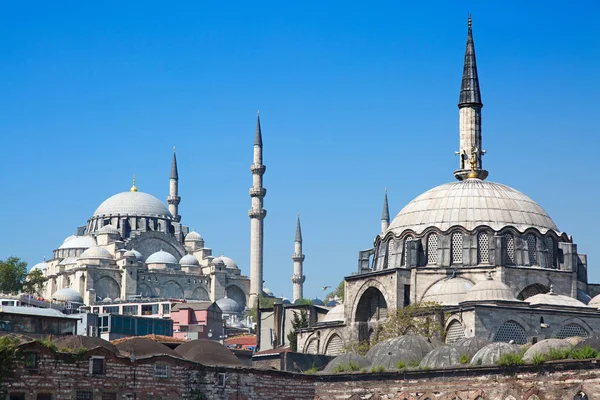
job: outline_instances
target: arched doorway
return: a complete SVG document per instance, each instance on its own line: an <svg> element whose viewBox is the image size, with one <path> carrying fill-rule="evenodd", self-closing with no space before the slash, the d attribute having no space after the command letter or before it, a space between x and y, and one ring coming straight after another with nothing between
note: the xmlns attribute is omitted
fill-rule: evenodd
<svg viewBox="0 0 600 400"><path fill-rule="evenodd" d="M376 287L369 287L362 295L359 300L356 309L355 320L358 324L358 333L359 341L371 340L373 335L374 329L379 321L386 318L388 314L387 303L382 293Z"/></svg>

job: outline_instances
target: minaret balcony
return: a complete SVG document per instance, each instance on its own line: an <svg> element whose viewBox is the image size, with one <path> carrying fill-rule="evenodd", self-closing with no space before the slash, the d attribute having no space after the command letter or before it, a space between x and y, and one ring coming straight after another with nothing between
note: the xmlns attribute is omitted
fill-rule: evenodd
<svg viewBox="0 0 600 400"><path fill-rule="evenodd" d="M303 254L298 254L294 253L292 257L292 260L295 262L303 262L305 258L305 255Z"/></svg>
<svg viewBox="0 0 600 400"><path fill-rule="evenodd" d="M177 205L180 203L181 197L179 196L168 196L167 199L168 204L172 204Z"/></svg>
<svg viewBox="0 0 600 400"><path fill-rule="evenodd" d="M249 191L250 196L253 197L257 197L261 198L265 197L267 190L264 188L250 188Z"/></svg>
<svg viewBox="0 0 600 400"><path fill-rule="evenodd" d="M265 218L267 214L267 211L264 209L257 210L255 209L250 209L248 212L249 217L252 219L259 219L261 220Z"/></svg>
<svg viewBox="0 0 600 400"><path fill-rule="evenodd" d="M266 166L262 164L259 164L255 163L250 166L250 169L253 175L254 174L262 175L264 174L266 170Z"/></svg>
<svg viewBox="0 0 600 400"><path fill-rule="evenodd" d="M292 276L291 279L294 285L295 284L303 284L305 281L305 276L303 275L296 275L296 274Z"/></svg>

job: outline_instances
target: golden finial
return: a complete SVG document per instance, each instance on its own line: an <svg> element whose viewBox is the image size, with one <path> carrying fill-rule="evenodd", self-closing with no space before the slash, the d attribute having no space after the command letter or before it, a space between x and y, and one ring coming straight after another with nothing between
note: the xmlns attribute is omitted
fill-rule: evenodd
<svg viewBox="0 0 600 400"><path fill-rule="evenodd" d="M130 190L132 192L136 192L138 191L136 185L136 175L133 175L133 179L132 186Z"/></svg>
<svg viewBox="0 0 600 400"><path fill-rule="evenodd" d="M471 152L471 156L470 160L471 170L467 176L468 179L474 179L479 178L479 174L475 171L475 167L476 161L475 155L477 152L477 148L473 147Z"/></svg>

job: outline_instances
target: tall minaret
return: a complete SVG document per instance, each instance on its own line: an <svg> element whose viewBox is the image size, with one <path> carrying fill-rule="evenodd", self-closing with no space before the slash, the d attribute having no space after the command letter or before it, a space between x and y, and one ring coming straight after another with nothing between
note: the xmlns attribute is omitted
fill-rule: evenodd
<svg viewBox="0 0 600 400"><path fill-rule="evenodd" d="M302 252L302 235L301 231L300 218L298 214L296 233L295 235L294 248L294 253L292 257L294 265L294 273L291 279L293 283L293 301L296 301L298 299L303 298L303 284L305 281L305 277L303 274L303 263L305 256Z"/></svg>
<svg viewBox="0 0 600 400"><path fill-rule="evenodd" d="M381 232L383 233L388 229L390 222L390 221L387 192L387 187L385 190L384 197L383 210L381 220Z"/></svg>
<svg viewBox="0 0 600 400"><path fill-rule="evenodd" d="M263 207L263 199L266 194L266 190L263 186L263 178L266 168L263 164L262 155L262 146L263 148L260 118L260 113L258 113L255 137L254 142L254 154L253 163L250 168L253 179L253 185L250 191L250 195L252 203L252 207L249 211L249 216L251 220L250 269L250 288L249 307L254 308L258 305L258 296L263 293L263 232L264 226L263 221L266 216L267 212Z"/></svg>
<svg viewBox="0 0 600 400"><path fill-rule="evenodd" d="M170 212L178 223L182 217L178 213L178 206L181 199L178 195L178 173L176 155L174 147L173 154L172 163L170 177L170 193L167 198L168 206Z"/></svg>
<svg viewBox="0 0 600 400"><path fill-rule="evenodd" d="M465 53L463 74L459 101L460 129L460 148L458 154L460 154L460 160L459 169L453 173L458 180L463 180L476 175L480 179L485 179L489 173L482 168L482 157L486 151L482 149L481 120L481 110L483 106L481 98L477 69L475 51L472 32L472 21L470 13L468 19L468 34ZM473 162L473 169L471 166L471 159Z"/></svg>

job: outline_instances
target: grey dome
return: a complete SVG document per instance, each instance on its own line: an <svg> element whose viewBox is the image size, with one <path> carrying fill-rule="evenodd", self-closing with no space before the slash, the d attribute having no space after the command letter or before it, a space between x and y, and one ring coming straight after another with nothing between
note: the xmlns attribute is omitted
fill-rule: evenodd
<svg viewBox="0 0 600 400"><path fill-rule="evenodd" d="M263 290L264 294L268 297L274 297L274 296L273 292L269 289L263 286Z"/></svg>
<svg viewBox="0 0 600 400"><path fill-rule="evenodd" d="M92 236L77 236L65 241L58 249L84 249L98 245L95 240Z"/></svg>
<svg viewBox="0 0 600 400"><path fill-rule="evenodd" d="M460 339L453 343L453 347L457 349L457 350L461 355L466 354L470 359L481 349L491 343L489 341L483 338L477 337L471 337L469 338L464 338Z"/></svg>
<svg viewBox="0 0 600 400"><path fill-rule="evenodd" d="M549 353L551 349L569 350L574 346L569 341L562 339L547 339L540 341L529 348L525 353L522 359L527 362L531 362L534 356L539 355L544 355Z"/></svg>
<svg viewBox="0 0 600 400"><path fill-rule="evenodd" d="M178 358L182 358L182 356L166 345L145 337L141 337L127 337L114 342L120 353L125 356L129 356L134 355L138 358L156 355L169 355Z"/></svg>
<svg viewBox="0 0 600 400"><path fill-rule="evenodd" d="M172 218L171 214L165 205L158 199L150 194L134 191L129 191L116 194L104 201L94 212L93 217L111 216L116 215L144 216Z"/></svg>
<svg viewBox="0 0 600 400"><path fill-rule="evenodd" d="M176 353L182 356L186 359L192 361L205 365L243 366L242 362L228 349L221 344L213 340L196 339L179 345L175 350Z"/></svg>
<svg viewBox="0 0 600 400"><path fill-rule="evenodd" d="M397 348L403 348L408 349L414 353L418 358L420 360L433 349L442 345L442 343L436 339L432 338L430 339L418 334L407 334L402 336L386 340L376 344L367 352L366 357L371 360L375 359L378 355Z"/></svg>
<svg viewBox="0 0 600 400"><path fill-rule="evenodd" d="M216 301L216 303L222 311L223 313L230 314L239 314L243 312L244 308L238 303L234 300L230 298L226 297L225 297Z"/></svg>
<svg viewBox="0 0 600 400"><path fill-rule="evenodd" d="M359 369L366 368L371 365L371 361L364 357L360 355L353 353L345 353L334 358L329 362L322 372L325 373L334 373L337 366L347 366L351 363L358 365Z"/></svg>
<svg viewBox="0 0 600 400"><path fill-rule="evenodd" d="M520 352L520 348L518 345L510 344L503 342L497 342L486 345L482 348L472 357L471 362L472 365L495 365L498 359L505 354L516 354Z"/></svg>
<svg viewBox="0 0 600 400"><path fill-rule="evenodd" d="M404 348L395 348L393 349L389 349L385 352L380 352L377 356L373 358L372 367L378 367L382 366L387 370L397 369L397 364L402 361L406 366L414 362L419 361L420 357L414 352L408 349Z"/></svg>
<svg viewBox="0 0 600 400"><path fill-rule="evenodd" d="M455 226L461 226L471 231L478 226L488 226L497 232L507 226L511 226L522 232L529 228L536 228L542 233L552 230L558 233L558 228L546 212L536 203L524 194L505 185L477 179L468 179L438 186L420 195L406 205L394 219L390 225L388 231L393 231L397 236L409 229L419 235L428 227L435 227L444 232Z"/></svg>
<svg viewBox="0 0 600 400"><path fill-rule="evenodd" d="M194 231L190 231L185 237L185 241L203 241L203 240L202 236L198 233Z"/></svg>
<svg viewBox="0 0 600 400"><path fill-rule="evenodd" d="M179 264L182 266L199 266L200 264L198 260L195 256L189 254L184 256L180 259Z"/></svg>
<svg viewBox="0 0 600 400"><path fill-rule="evenodd" d="M63 244L67 242L72 239L76 238L78 236L72 235L68 236L68 237L64 239Z"/></svg>
<svg viewBox="0 0 600 400"><path fill-rule="evenodd" d="M234 269L239 269L238 265L236 264L234 260L226 256L222 255L220 258L222 259L227 268Z"/></svg>
<svg viewBox="0 0 600 400"><path fill-rule="evenodd" d="M117 228L110 224L104 226L97 232L100 234L113 234L120 235L120 233Z"/></svg>
<svg viewBox="0 0 600 400"><path fill-rule="evenodd" d="M340 321L344 321L345 319L344 314L345 316L345 311L344 304L339 304L332 308L325 316L322 321L323 322Z"/></svg>
<svg viewBox="0 0 600 400"><path fill-rule="evenodd" d="M149 256L146 260L146 264L177 264L177 261L175 257L171 254L162 250L159 251L154 253Z"/></svg>
<svg viewBox="0 0 600 400"><path fill-rule="evenodd" d="M30 270L30 272L34 270L38 269L42 271L46 270L47 264L44 260L43 262L35 264Z"/></svg>
<svg viewBox="0 0 600 400"><path fill-rule="evenodd" d="M113 259L113 257L109 251L101 247L95 246L89 248L82 253L79 258L82 259Z"/></svg>
<svg viewBox="0 0 600 400"><path fill-rule="evenodd" d="M488 301L518 301L512 290L505 284L499 280L487 279L487 280L478 282L468 291L463 301L473 301L477 302Z"/></svg>
<svg viewBox="0 0 600 400"><path fill-rule="evenodd" d="M472 282L466 279L459 277L453 277L440 280L427 289L422 298L422 302L436 302L445 305L456 305L465 300L467 293L473 286Z"/></svg>
<svg viewBox="0 0 600 400"><path fill-rule="evenodd" d="M419 365L420 368L446 368L455 366L460 365L460 357L461 355L457 349L451 346L443 346L437 348L433 350L424 357L421 361Z"/></svg>
<svg viewBox="0 0 600 400"><path fill-rule="evenodd" d="M52 296L52 300L63 302L70 302L83 303L83 299L80 294L76 290L69 288L64 288L55 292Z"/></svg>
<svg viewBox="0 0 600 400"><path fill-rule="evenodd" d="M282 304L292 304L290 300L287 298L283 297L282 300Z"/></svg>
<svg viewBox="0 0 600 400"><path fill-rule="evenodd" d="M540 293L530 297L524 300L532 305L547 305L565 307L563 306L572 307L589 307L585 305L585 304L578 300L569 296L557 294L551 291L547 293Z"/></svg>

